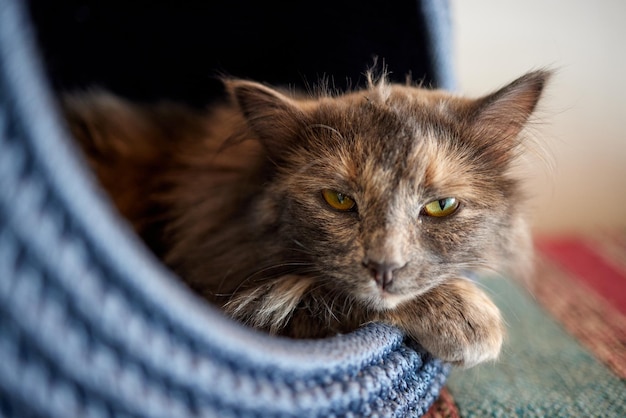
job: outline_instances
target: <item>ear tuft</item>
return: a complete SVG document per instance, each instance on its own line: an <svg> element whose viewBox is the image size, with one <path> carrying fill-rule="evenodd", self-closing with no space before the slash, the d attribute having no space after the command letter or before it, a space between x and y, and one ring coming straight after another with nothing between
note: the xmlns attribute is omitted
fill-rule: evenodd
<svg viewBox="0 0 626 418"><path fill-rule="evenodd" d="M488 95L474 101L469 114L470 118L470 128L476 148L481 154L481 158L500 165L508 165L518 155L519 147L523 138L520 134L528 122L537 105L547 83L551 75L550 71L540 70L528 73L502 88Z"/></svg>
<svg viewBox="0 0 626 418"><path fill-rule="evenodd" d="M493 140L506 140L514 138L519 134L535 109L545 87L552 73L546 70L540 70L528 73L502 88L476 101L476 106L473 112L473 125L481 130L486 130L494 136Z"/></svg>
<svg viewBox="0 0 626 418"><path fill-rule="evenodd" d="M298 102L281 92L256 82L234 79L227 79L223 81L230 96L239 107L250 128L255 132L268 148L279 144L271 144L287 135L293 135L298 128L299 124L304 118L304 114Z"/></svg>
<svg viewBox="0 0 626 418"><path fill-rule="evenodd" d="M234 79L226 79L224 81L227 91L235 100L239 105L246 116L256 114L258 109L271 110L275 110L286 109L290 107L292 100L284 94L262 84L250 81Z"/></svg>

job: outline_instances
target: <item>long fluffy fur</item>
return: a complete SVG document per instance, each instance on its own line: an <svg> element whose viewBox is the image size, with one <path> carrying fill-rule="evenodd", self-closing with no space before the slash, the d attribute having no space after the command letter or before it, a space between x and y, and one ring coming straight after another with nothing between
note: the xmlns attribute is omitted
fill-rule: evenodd
<svg viewBox="0 0 626 418"><path fill-rule="evenodd" d="M505 333L498 310L478 286L462 278L467 270L507 268L523 276L530 252L520 181L511 170L522 148L521 132L535 108L550 73L538 71L526 75L493 93L477 99L456 97L444 92L388 83L385 77L368 76L368 87L341 95L296 96L247 80L224 80L231 101L202 113L174 104L140 106L101 92L67 96L64 103L70 126L115 204L156 253L196 291L244 323L269 332L300 338L320 337L350 331L369 321L383 321L399 326L435 355L454 363L468 366L497 357ZM447 197L456 197L462 204L454 214L440 220L424 215L422 209L427 202ZM334 189L356 200L356 211L340 213L326 205L320 191ZM378 265L395 265L384 288L372 273L372 260Z"/></svg>

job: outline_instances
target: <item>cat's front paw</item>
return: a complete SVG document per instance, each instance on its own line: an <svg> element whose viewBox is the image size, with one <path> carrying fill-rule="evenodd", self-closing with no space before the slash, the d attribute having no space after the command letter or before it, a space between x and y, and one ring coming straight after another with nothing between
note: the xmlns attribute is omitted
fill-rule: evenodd
<svg viewBox="0 0 626 418"><path fill-rule="evenodd" d="M499 310L486 294L470 281L462 279L456 279L436 287L420 297L401 306L390 315L391 322L401 328L420 343L426 350L436 357L459 366L471 367L483 362L494 360L499 356L505 333L502 318Z"/></svg>

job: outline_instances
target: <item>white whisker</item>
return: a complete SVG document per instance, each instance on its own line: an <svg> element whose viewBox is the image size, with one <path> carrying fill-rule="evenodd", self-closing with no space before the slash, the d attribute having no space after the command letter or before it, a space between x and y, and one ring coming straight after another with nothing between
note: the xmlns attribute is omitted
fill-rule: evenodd
<svg viewBox="0 0 626 418"><path fill-rule="evenodd" d="M341 141L345 141L345 139L341 132L335 128L325 124L312 124L306 127L310 129L315 128L320 128L325 129L330 131L334 134L338 136Z"/></svg>

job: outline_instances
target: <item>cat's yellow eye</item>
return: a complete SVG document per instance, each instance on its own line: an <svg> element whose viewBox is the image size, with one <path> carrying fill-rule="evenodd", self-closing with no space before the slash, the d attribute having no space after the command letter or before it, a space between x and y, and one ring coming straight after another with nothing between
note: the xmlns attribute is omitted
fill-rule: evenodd
<svg viewBox="0 0 626 418"><path fill-rule="evenodd" d="M445 217L450 215L454 213L459 207L459 203L457 199L453 197L446 198L435 200L427 204L423 207L423 211L425 215L433 217Z"/></svg>
<svg viewBox="0 0 626 418"><path fill-rule="evenodd" d="M341 211L349 211L354 209L357 203L350 197L342 193L329 189L322 190L322 195L326 202L334 209Z"/></svg>

